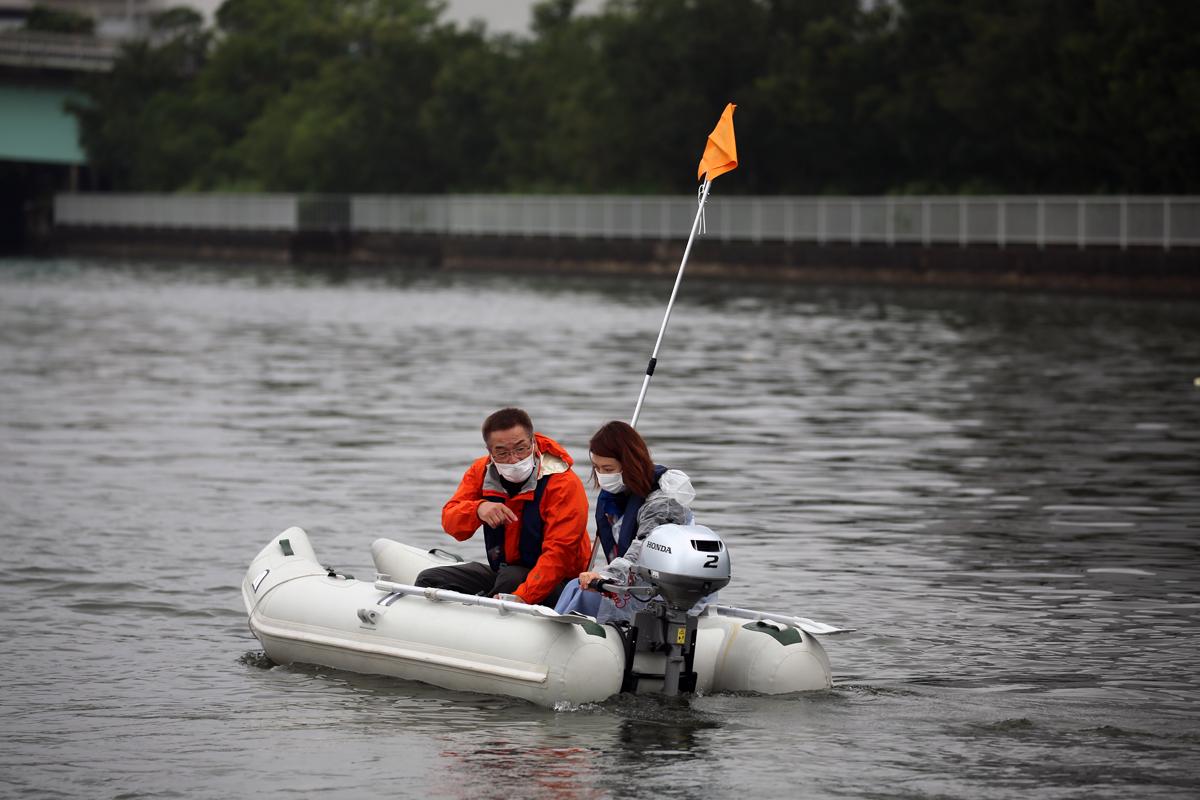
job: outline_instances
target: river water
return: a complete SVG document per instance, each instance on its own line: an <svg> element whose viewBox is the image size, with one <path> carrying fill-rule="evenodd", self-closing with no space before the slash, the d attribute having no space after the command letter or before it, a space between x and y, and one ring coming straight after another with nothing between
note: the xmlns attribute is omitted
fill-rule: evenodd
<svg viewBox="0 0 1200 800"><path fill-rule="evenodd" d="M284 268L0 260L0 535L4 552L0 791L11 797L221 797L263 794L476 798L731 796L1053 798L1193 797L1200 768L1200 387L1200 308L1196 304L1061 296L756 286L684 281L640 426L657 458L694 476L697 519L724 535L735 566L725 603L793 613L858 629L824 641L834 667L833 691L780 697L711 695L676 704L645 696L562 710L324 669L271 666L248 631L238 588L251 557L280 529L304 526L323 561L370 578L369 542L381 535L428 547L455 545L439 530L439 509L480 447L477 425L493 408L518 403L581 460L598 424L630 415L671 284L659 280L337 272ZM473 559L483 552L474 541L456 548Z"/></svg>

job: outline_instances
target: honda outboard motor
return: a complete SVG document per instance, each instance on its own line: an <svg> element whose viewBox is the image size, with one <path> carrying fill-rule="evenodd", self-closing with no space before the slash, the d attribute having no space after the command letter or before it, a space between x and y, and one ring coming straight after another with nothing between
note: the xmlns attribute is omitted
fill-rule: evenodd
<svg viewBox="0 0 1200 800"><path fill-rule="evenodd" d="M730 558L723 542L712 530L704 526L668 524L655 528L644 541L640 561L634 568L635 573L645 582L653 586L671 609L685 612L690 609L702 598L726 586L731 580Z"/></svg>
<svg viewBox="0 0 1200 800"><path fill-rule="evenodd" d="M662 692L669 696L695 689L696 675L692 668L698 617L687 613L702 599L727 585L731 577L729 554L719 536L705 526L668 524L655 528L644 541L639 562L633 570L641 585L632 587L604 586L606 590L626 593L650 601L634 618L626 671L626 690L633 690L641 679L662 680Z"/></svg>

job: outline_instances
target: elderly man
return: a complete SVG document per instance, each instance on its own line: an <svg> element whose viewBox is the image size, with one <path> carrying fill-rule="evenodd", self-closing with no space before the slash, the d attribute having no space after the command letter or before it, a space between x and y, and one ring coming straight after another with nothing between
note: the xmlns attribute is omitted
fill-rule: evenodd
<svg viewBox="0 0 1200 800"><path fill-rule="evenodd" d="M416 585L449 589L470 594L500 595L510 594L527 603L553 606L565 582L587 568L592 549L587 531L588 502L582 482L572 470L573 459L557 442L535 431L529 415L519 408L504 408L488 416L481 429L488 454L474 461L467 469L454 496L443 507L442 522L445 532L463 542L483 526L487 564L476 562L426 569L417 578Z"/></svg>

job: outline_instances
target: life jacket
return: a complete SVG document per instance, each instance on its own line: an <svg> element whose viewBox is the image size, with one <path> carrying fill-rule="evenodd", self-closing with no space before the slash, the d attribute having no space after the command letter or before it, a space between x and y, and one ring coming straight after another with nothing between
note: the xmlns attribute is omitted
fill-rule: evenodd
<svg viewBox="0 0 1200 800"><path fill-rule="evenodd" d="M606 560L611 561L614 555L618 557L625 553L637 533L637 515L646 498L631 494L628 490L615 494L601 489L597 499L596 518L597 531ZM661 477L670 468L655 464L654 469L654 478L651 491L658 489ZM615 537L613 528L608 518L610 514L621 517L620 530Z"/></svg>
<svg viewBox="0 0 1200 800"><path fill-rule="evenodd" d="M546 485L552 475L543 475L537 482L532 500L525 502L521 515L518 545L519 549L519 564L532 568L537 563L542 551L544 524L540 509L542 499ZM495 527L485 524L483 528L487 558L491 569L498 570L506 561L506 526ZM504 503L506 496L485 494L484 498L494 502Z"/></svg>

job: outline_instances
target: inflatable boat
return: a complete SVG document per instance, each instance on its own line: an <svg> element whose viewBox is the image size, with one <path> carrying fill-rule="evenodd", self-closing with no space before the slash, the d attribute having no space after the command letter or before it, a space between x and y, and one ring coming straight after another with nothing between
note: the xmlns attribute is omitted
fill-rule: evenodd
<svg viewBox="0 0 1200 800"><path fill-rule="evenodd" d="M724 580L714 582L713 570L669 567L646 571L660 595L658 609L639 613L632 626L598 624L593 618L576 614L561 615L546 607L412 586L420 570L463 560L441 550L426 551L385 538L371 545L377 580L363 581L322 566L304 530L293 526L272 539L252 561L241 588L251 630L270 659L280 664L303 663L417 681L448 689L516 697L547 707L603 700L620 692L701 692L746 691L774 694L830 688L830 662L814 634L839 633L843 630L802 618L712 605L699 614L687 613L695 598L728 583L728 557L718 539L684 526L663 526L681 530L661 533L661 552L685 553L708 568L723 554Z"/></svg>

